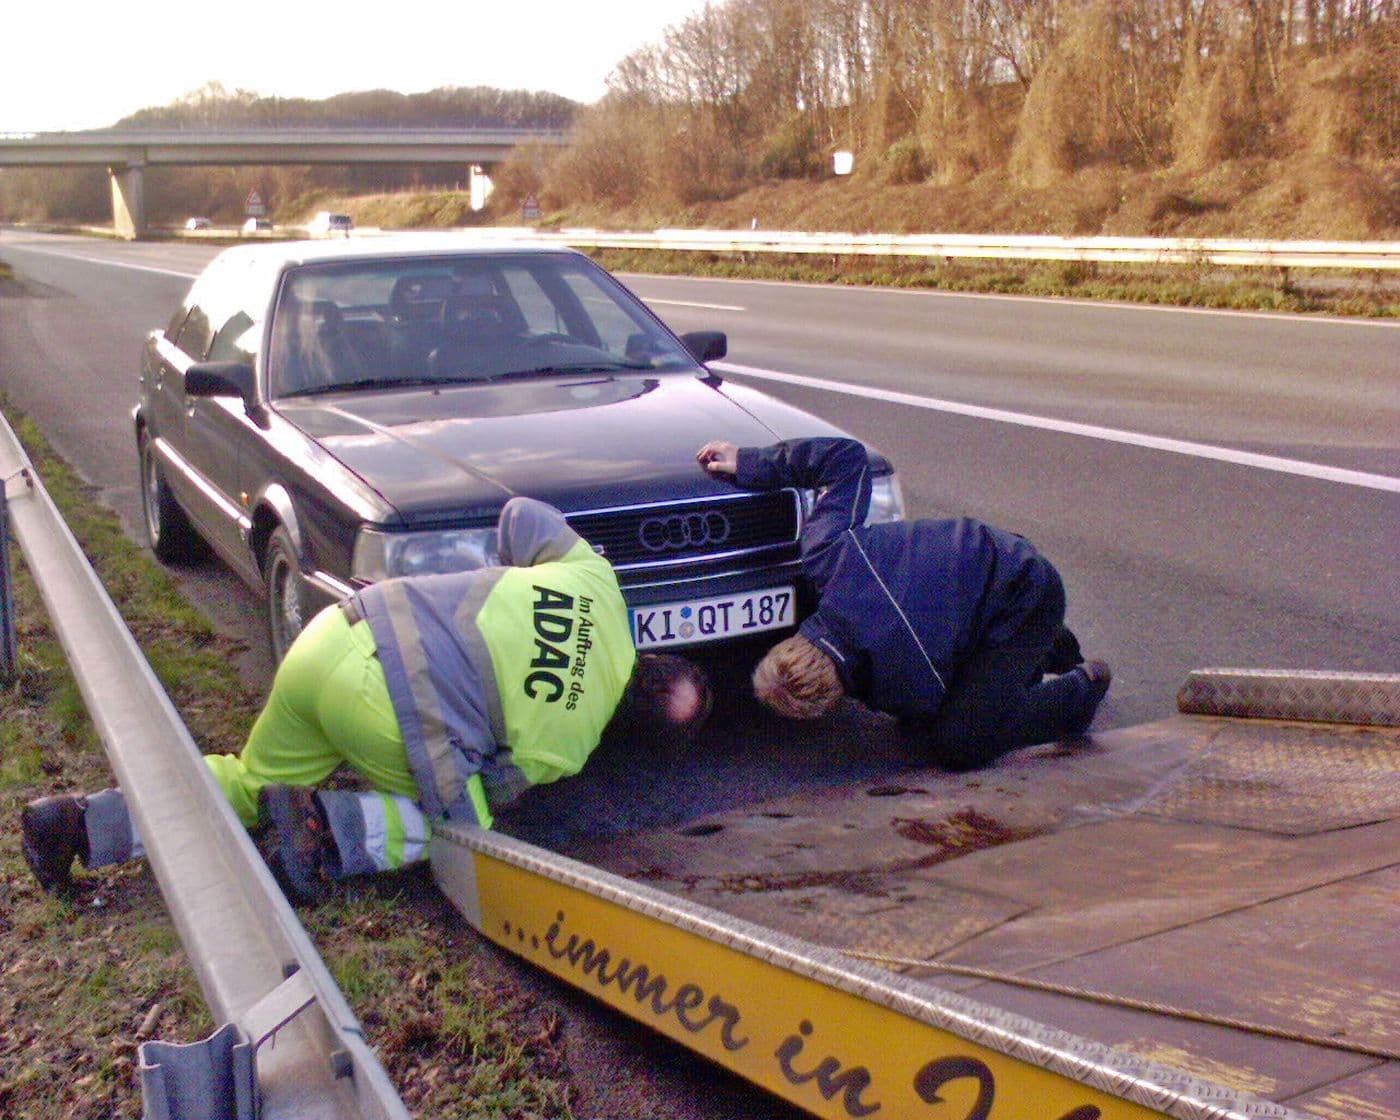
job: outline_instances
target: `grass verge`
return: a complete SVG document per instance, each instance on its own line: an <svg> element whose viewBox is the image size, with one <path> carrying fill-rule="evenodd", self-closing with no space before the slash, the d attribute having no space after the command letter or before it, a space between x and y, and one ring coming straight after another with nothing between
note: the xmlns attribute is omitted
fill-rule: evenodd
<svg viewBox="0 0 1400 1120"><path fill-rule="evenodd" d="M913 258L870 258L803 254L715 253L696 251L589 249L589 255L610 271L925 289L944 291L1105 300L1191 307L1400 318L1400 290L1376 274L1293 274L1285 283L1275 269L1218 269L1207 266L1107 266L1081 262L1020 263L1008 261L956 260L932 264Z"/></svg>
<svg viewBox="0 0 1400 1120"><path fill-rule="evenodd" d="M215 1029L154 882L143 863L86 874L72 900L51 899L37 887L20 855L17 821L21 804L46 792L95 790L111 784L111 773L19 549L11 549L19 665L15 682L0 686L0 886L0 1115L12 1120L139 1118L136 1046L147 1037L190 1043ZM330 903L301 915L409 1108L417 1115L439 1119L570 1117L573 1094L558 1041L559 1022L494 968L491 956L420 871L349 886ZM185 601L172 577L123 535L116 519L48 448L38 430L0 400L35 467L203 751L233 751L239 747L261 703L235 674L238 648Z"/></svg>

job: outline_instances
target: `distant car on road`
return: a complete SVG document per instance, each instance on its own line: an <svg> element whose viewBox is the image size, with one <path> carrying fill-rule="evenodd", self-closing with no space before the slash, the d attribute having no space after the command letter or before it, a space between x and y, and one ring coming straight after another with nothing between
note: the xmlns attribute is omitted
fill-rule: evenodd
<svg viewBox="0 0 1400 1120"><path fill-rule="evenodd" d="M134 420L145 522L151 545L162 561L191 560L206 543L251 585L265 592L273 651L279 658L315 609L385 577L466 569L497 563L495 522L511 496L523 493L551 502L618 572L639 647L691 646L793 627L808 604L799 579L798 535L813 496L793 490L745 492L701 469L693 456L707 438L754 446L783 438L843 434L829 423L754 390L727 383L703 365L726 354L725 334L709 330L677 337L623 285L580 253L556 248L418 236L375 240L262 243L224 250L198 278L167 326L146 339ZM892 464L872 452L873 520L902 517L902 502Z"/></svg>
<svg viewBox="0 0 1400 1120"><path fill-rule="evenodd" d="M187 219L184 226L185 231L191 231L208 230L212 228L211 220L206 217L193 216Z"/></svg>
<svg viewBox="0 0 1400 1120"><path fill-rule="evenodd" d="M242 225L241 230L243 234L251 234L272 231L274 227L273 223L270 219L259 217L250 217Z"/></svg>
<svg viewBox="0 0 1400 1120"><path fill-rule="evenodd" d="M348 237L353 227L353 221L349 214L325 211L321 211L314 216L308 227L308 231L312 236L321 237L333 236L337 234Z"/></svg>

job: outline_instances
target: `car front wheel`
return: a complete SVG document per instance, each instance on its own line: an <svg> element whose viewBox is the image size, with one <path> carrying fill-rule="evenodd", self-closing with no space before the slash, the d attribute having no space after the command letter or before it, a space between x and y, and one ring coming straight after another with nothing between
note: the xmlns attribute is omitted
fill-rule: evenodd
<svg viewBox="0 0 1400 1120"><path fill-rule="evenodd" d="M171 492L157 458L149 435L142 431L138 443L143 518L150 546L157 558L164 562L188 562L201 558L204 551L203 542Z"/></svg>
<svg viewBox="0 0 1400 1120"><path fill-rule="evenodd" d="M275 662L280 662L306 623L306 606L302 588L297 554L289 533L280 525L271 535L263 568L265 581L270 641Z"/></svg>

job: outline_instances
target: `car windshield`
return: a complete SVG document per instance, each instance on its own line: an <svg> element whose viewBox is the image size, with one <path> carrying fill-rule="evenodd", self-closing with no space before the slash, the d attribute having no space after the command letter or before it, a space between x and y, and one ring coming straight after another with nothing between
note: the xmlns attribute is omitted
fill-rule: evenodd
<svg viewBox="0 0 1400 1120"><path fill-rule="evenodd" d="M347 390L375 390L400 386L531 377L586 375L628 370L695 370L696 362L643 306L605 272L580 255L557 253L504 253L498 254L364 260L303 266L288 273L274 315L269 375L273 397Z"/></svg>

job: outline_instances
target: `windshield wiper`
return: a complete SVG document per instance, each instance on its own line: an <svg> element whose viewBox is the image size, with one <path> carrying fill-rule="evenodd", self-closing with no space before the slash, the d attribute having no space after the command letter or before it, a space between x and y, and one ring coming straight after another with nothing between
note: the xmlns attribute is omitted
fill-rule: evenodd
<svg viewBox="0 0 1400 1120"><path fill-rule="evenodd" d="M372 377L305 388L285 395L290 396L308 396L347 391L416 387L445 384L459 384L482 380L476 377L417 376L413 377Z"/></svg>
<svg viewBox="0 0 1400 1120"><path fill-rule="evenodd" d="M625 370L651 370L651 364L644 362L605 361L590 361L575 363L556 363L502 372L491 376L489 380L499 380L540 376L618 372Z"/></svg>

